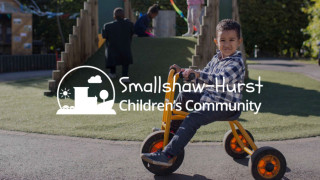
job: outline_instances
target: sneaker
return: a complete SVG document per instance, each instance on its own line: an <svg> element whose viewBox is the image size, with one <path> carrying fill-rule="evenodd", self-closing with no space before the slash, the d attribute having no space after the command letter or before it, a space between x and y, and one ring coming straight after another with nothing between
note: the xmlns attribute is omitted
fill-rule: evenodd
<svg viewBox="0 0 320 180"><path fill-rule="evenodd" d="M129 78L130 77L128 77L121 79L121 82L124 83L130 83L131 82Z"/></svg>
<svg viewBox="0 0 320 180"><path fill-rule="evenodd" d="M162 129L154 127L152 128L152 132L160 131Z"/></svg>
<svg viewBox="0 0 320 180"><path fill-rule="evenodd" d="M167 157L161 150L153 153L143 153L141 154L141 158L145 161L151 164L163 166L172 166L173 162L173 158L171 158Z"/></svg>
<svg viewBox="0 0 320 180"><path fill-rule="evenodd" d="M194 37L198 37L200 35L199 32L197 32L192 36Z"/></svg>
<svg viewBox="0 0 320 180"><path fill-rule="evenodd" d="M182 37L191 37L192 35L192 33L188 33L190 32L187 33L182 35Z"/></svg>
<svg viewBox="0 0 320 180"><path fill-rule="evenodd" d="M110 73L108 73L108 75L111 79L115 79L116 78L116 74Z"/></svg>

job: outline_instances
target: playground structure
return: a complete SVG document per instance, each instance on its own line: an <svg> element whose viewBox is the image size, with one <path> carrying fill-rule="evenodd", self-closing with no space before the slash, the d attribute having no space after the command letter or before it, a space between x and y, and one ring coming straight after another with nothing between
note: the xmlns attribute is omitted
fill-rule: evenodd
<svg viewBox="0 0 320 180"><path fill-rule="evenodd" d="M57 70L52 71L52 80L49 80L49 90L44 93L46 95L52 95L56 92L57 86L64 74L74 67L84 64L90 56L91 56L103 45L105 41L98 33L99 29L98 20L98 0L89 0L84 3L84 9L80 9L80 17L76 19L77 23L76 26L73 26L73 34L69 34L69 42L65 44L65 51L61 53L61 61L57 62ZM240 22L237 0L226 0L222 1L218 0L207 0L207 4L203 18L197 43L195 46L195 53L192 57L192 66L189 68L198 69L203 68L211 59L216 52L216 47L214 43L214 39L217 25L222 12L230 15L221 17L224 18L232 18L238 22ZM125 0L124 3L125 17L127 17L134 22L135 20L134 14L129 0ZM246 59L243 42L239 48L242 52L243 60L246 61ZM223 7L219 6L222 4L226 4L230 7L231 11L222 11ZM248 77L247 65L245 62L246 68L246 77Z"/></svg>
<svg viewBox="0 0 320 180"><path fill-rule="evenodd" d="M44 95L53 95L56 91L59 83L61 79L67 72L73 68L81 65L85 63L90 56L91 56L103 45L104 41L100 34L100 39L98 33L99 29L98 18L98 0L87 0L84 4L84 9L80 9L80 17L76 19L76 26L73 26L73 34L69 34L69 42L65 44L65 51L61 53L61 61L57 62L57 69L52 72L52 79L48 81L49 87L49 91L44 92ZM134 17L129 0L124 1L125 12L125 16L131 18L129 19L134 20Z"/></svg>
<svg viewBox="0 0 320 180"><path fill-rule="evenodd" d="M80 9L80 17L76 19L76 26L73 26L73 34L69 34L69 42L65 44L65 51L61 53L61 61L57 62L57 70L52 71L52 80L49 80L49 90L43 94L47 95L51 95L56 92L57 86L64 74L65 74L74 67L84 64L89 57L95 53L98 49L98 0L89 0L86 2L84 2L84 9Z"/></svg>

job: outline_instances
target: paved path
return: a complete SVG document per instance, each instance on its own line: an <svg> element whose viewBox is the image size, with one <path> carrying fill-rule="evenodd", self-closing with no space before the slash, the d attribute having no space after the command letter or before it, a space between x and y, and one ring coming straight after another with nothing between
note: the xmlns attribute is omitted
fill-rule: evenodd
<svg viewBox="0 0 320 180"><path fill-rule="evenodd" d="M93 139L59 136L45 135L5 131L0 130L0 179L66 179L155 179L159 180L163 179L186 180L190 179L194 180L217 179L252 179L248 166L248 159L235 161L225 153L221 143L192 143L187 146L185 159L182 165L173 175L165 177L157 177L147 171L144 167L139 156L141 142L119 142ZM319 180L320 158L319 154L320 144L320 137L284 141L266 142L258 142L257 146L272 146L278 149L284 154L287 159L288 168L284 179L298 179Z"/></svg>
<svg viewBox="0 0 320 180"><path fill-rule="evenodd" d="M320 81L320 66L316 64L307 64L299 62L297 62L289 60L255 60L253 61L257 64L251 64L247 65L249 66L248 68L265 70L280 71L295 72L304 74L316 80Z"/></svg>
<svg viewBox="0 0 320 180"><path fill-rule="evenodd" d="M1 73L0 74L0 82L7 81L11 81L27 79L33 78L46 77L50 77L52 74L52 70L41 70L37 71L33 71L19 72Z"/></svg>

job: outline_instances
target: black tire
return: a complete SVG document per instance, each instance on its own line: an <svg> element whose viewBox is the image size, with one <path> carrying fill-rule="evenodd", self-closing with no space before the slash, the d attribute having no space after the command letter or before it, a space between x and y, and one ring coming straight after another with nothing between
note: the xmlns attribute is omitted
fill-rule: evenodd
<svg viewBox="0 0 320 180"><path fill-rule="evenodd" d="M142 160L143 163L147 170L156 175L161 176L168 175L172 173L178 169L181 165L183 161L184 157L184 150L181 150L183 151L179 153L174 161L172 166L169 167L156 165L151 164ZM164 135L164 131L158 131L151 133L143 142L141 148L141 153L148 153L152 152L153 149L155 144L160 142L162 141L163 143ZM169 142L173 137L174 136L171 132L169 136Z"/></svg>
<svg viewBox="0 0 320 180"><path fill-rule="evenodd" d="M287 166L286 165L286 160L282 153L276 149L271 147L262 147L258 149L252 154L252 155L249 161L249 167L251 171L253 177L257 180L277 180L281 179L284 175L286 171Z"/></svg>
<svg viewBox="0 0 320 180"><path fill-rule="evenodd" d="M227 154L235 159L242 159L248 156L248 154L243 150L240 147L237 142L233 142L235 141L234 136L231 129L225 135L223 141L223 147L224 147ZM246 131L253 141L254 141L254 139L251 133L247 130ZM243 144L245 145L245 146L252 150L252 148L247 142ZM241 133L239 129L237 129L237 132L240 137ZM241 149L241 151L239 150Z"/></svg>

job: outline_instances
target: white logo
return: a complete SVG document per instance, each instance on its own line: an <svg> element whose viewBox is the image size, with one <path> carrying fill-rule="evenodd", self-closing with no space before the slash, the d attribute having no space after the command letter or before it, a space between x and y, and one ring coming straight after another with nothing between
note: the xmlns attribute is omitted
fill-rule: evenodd
<svg viewBox="0 0 320 180"><path fill-rule="evenodd" d="M112 82L105 72L98 68L91 66L80 66L71 70L64 75L61 80L58 86L57 93L57 98L58 104L60 108L56 114L61 115L91 115L95 114L99 115L110 114L116 114L115 110L112 109L115 99L115 91L114 86ZM100 71L92 75L87 77L86 85L81 84L81 87L74 86L72 87L64 87L60 89L61 84L65 78L72 72L82 68L86 68L93 69L96 71ZM103 84L101 73L105 76L110 83L112 87L113 95L112 100L106 101L109 96L109 92L105 89L102 89L99 94L100 99L104 102L98 103L98 98L96 94L94 97L89 97L90 85L99 84ZM66 100L73 95L74 99L74 106L70 106L66 105L61 106L60 98L65 100L66 104L67 103L73 102L69 100Z"/></svg>

